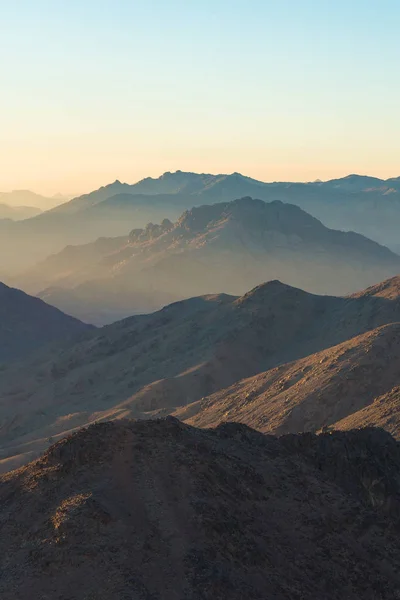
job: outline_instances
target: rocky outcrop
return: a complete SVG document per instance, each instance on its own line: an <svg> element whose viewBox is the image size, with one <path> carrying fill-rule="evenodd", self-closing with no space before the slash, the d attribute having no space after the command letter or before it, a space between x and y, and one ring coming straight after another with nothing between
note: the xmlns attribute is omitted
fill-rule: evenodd
<svg viewBox="0 0 400 600"><path fill-rule="evenodd" d="M148 223L144 229L134 229L130 232L129 237L129 243L138 243L153 240L157 238L163 234L169 231L173 228L173 223L168 219L163 219L163 221L159 224Z"/></svg>
<svg viewBox="0 0 400 600"><path fill-rule="evenodd" d="M2 600L41 598L107 599L118 598L181 600L242 600L323 598L327 600L394 600L400 591L400 558L398 505L400 456L399 445L384 432L373 430L277 438L265 436L241 424L224 424L214 430L197 430L171 418L154 421L108 423L92 426L56 444L39 460L0 479L0 592Z"/></svg>

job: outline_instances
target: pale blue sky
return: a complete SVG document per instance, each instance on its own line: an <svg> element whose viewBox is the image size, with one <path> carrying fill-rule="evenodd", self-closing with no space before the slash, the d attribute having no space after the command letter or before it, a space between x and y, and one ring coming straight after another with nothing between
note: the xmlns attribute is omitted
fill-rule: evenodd
<svg viewBox="0 0 400 600"><path fill-rule="evenodd" d="M24 187L47 193L86 191L117 178L131 182L145 176L176 169L215 172L239 171L264 180L309 180L360 172L385 177L400 175L400 0L263 0L217 0L211 1L143 0L0 0L0 191Z"/></svg>

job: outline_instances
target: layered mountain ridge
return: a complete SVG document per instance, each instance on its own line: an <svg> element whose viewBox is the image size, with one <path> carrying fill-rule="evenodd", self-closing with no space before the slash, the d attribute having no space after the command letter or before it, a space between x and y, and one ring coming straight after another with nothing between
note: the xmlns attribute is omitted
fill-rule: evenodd
<svg viewBox="0 0 400 600"><path fill-rule="evenodd" d="M196 207L184 212L175 223L165 218L159 226L151 223L144 228L135 228L129 235L118 238L100 239L93 244L80 247L69 247L24 273L16 283L30 293L34 293L67 313L96 324L108 323L124 316L154 310L174 300L212 292L239 295L265 280L278 279L311 292L327 294L345 294L362 288L382 278L397 274L400 270L400 257L384 247L356 233L331 230L298 207L277 201L269 203L246 197L230 202Z"/></svg>
<svg viewBox="0 0 400 600"><path fill-rule="evenodd" d="M80 340L63 347L57 354L44 352L21 364L11 365L3 371L0 383L0 448L3 470L22 464L46 448L48 441L89 423L129 417L145 418L174 413L184 420L206 426L231 417L269 433L288 433L304 429L315 431L326 425L333 425L363 409L398 385L400 298L395 292L399 284L399 277L376 287L376 295L371 291L351 297L317 296L275 281L259 286L243 296L212 295L180 301L152 314L132 317L95 331L86 332ZM399 415L393 414L393 433L397 435Z"/></svg>
<svg viewBox="0 0 400 600"><path fill-rule="evenodd" d="M177 172L167 173L156 179L147 178L132 185L118 181L65 203L34 218L14 225L0 223L1 241L0 249L13 256L13 260L0 265L0 269L8 268L10 272L27 267L70 244L86 243L102 236L112 237L126 234L126 223L130 221L135 228L142 227L149 221L160 221L165 217L175 221L183 210L199 205L230 201L240 197L251 196L269 202L277 200L297 205L319 219L328 227L343 230L354 230L399 252L398 233L400 222L400 178L393 178L385 181L375 178L352 175L341 179L324 182L304 183L277 182L268 184L237 173L222 175Z"/></svg>

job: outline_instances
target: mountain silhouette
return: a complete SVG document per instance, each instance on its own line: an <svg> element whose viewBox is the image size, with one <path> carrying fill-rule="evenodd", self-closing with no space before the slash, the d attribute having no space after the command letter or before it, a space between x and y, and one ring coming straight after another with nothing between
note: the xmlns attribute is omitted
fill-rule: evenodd
<svg viewBox="0 0 400 600"><path fill-rule="evenodd" d="M19 358L37 350L42 346L57 340L62 341L92 328L65 314L37 298L29 296L20 290L10 288L0 282L0 362L5 362Z"/></svg>

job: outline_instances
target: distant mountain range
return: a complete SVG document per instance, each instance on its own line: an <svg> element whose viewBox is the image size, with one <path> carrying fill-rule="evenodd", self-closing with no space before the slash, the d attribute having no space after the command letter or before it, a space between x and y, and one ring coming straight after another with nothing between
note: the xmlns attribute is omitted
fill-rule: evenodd
<svg viewBox="0 0 400 600"><path fill-rule="evenodd" d="M0 364L4 363L37 351L43 346L57 340L58 342L67 341L70 337L91 329L90 327L71 317L64 314L52 306L48 305L38 298L31 297L19 290L10 288L0 282Z"/></svg>
<svg viewBox="0 0 400 600"><path fill-rule="evenodd" d="M348 298L314 295L275 281L261 285L241 297L222 295L199 297L172 304L158 312L129 318L97 330L83 332L79 339L50 350L44 349L34 357L5 367L0 380L0 446L1 468L6 470L30 459L47 447L48 439L62 437L68 432L92 422L128 417L145 418L174 413L184 420L206 426L229 418L242 421L263 431L285 433L301 430L315 431L326 425L349 427L344 419L357 418L367 423L369 417L364 411L373 411L376 419L389 425L382 397L388 393L394 407L399 378L400 279L394 279ZM391 412L390 429L399 435L400 413Z"/></svg>
<svg viewBox="0 0 400 600"><path fill-rule="evenodd" d="M12 271L23 268L45 258L49 254L60 251L65 245L86 243L101 236L112 237L126 234L128 222L131 229L143 227L150 221L160 222L164 217L175 221L183 210L202 205L233 201L237 198L249 196L269 202L278 200L299 206L320 220L328 227L347 231L353 230L395 250L400 250L398 235L400 224L400 178L383 180L355 175L326 182L302 183L264 183L236 173L229 175L215 175L178 172L166 173L157 179L147 178L133 185L116 181L93 192L74 199L27 221L13 224L0 224L0 256L7 252L10 259L0 262L0 269Z"/></svg>
<svg viewBox="0 0 400 600"><path fill-rule="evenodd" d="M5 204L0 203L0 219L10 219L14 221L26 219L39 215L42 211L38 208L27 206L12 206Z"/></svg>
<svg viewBox="0 0 400 600"><path fill-rule="evenodd" d="M198 207L184 212L174 224L166 218L159 225L149 224L143 229L134 229L129 236L114 238L102 238L91 244L68 247L23 274L14 283L30 293L35 293L47 302L87 322L103 324L140 312L150 312L172 301L211 292L216 293L223 292L238 295L255 286L260 281L278 279L311 292L342 295L359 289L400 272L400 257L382 246L358 234L331 230L298 207L277 201L270 203L243 197L236 201Z"/></svg>
<svg viewBox="0 0 400 600"><path fill-rule="evenodd" d="M270 202L276 200L297 205L319 219L327 226L347 231L353 230L395 249L400 248L396 228L399 223L400 199L400 177L386 180L353 174L346 177L325 182L297 183L284 182L266 183L235 173L228 175L197 174L178 171L174 173L167 172L157 179L147 178L132 185L116 182L89 194L80 197L55 210L61 213L78 213L107 201L106 206L102 206L102 211L109 210L122 205L132 204L138 206L145 203L145 196L153 196L152 200L148 204L171 206L190 208L197 205L229 201L245 196L251 196ZM128 197L132 195L139 196L134 199ZM391 221L394 217L396 221L396 226Z"/></svg>
<svg viewBox="0 0 400 600"><path fill-rule="evenodd" d="M164 207L163 216L176 217L175 209L228 201L245 196L252 196L269 202L277 200L298 205L330 227L347 231L354 230L396 250L400 248L397 233L397 227L400 221L400 177L386 180L366 176L354 175L325 182L299 183L282 182L266 183L235 173L228 175L197 174L178 171L174 173L167 172L157 179L147 178L132 185L122 183L117 181L96 191L73 200L55 210L56 213L75 214L88 210L89 214L98 219L106 213L116 210L133 211L133 217L140 217L140 208L146 205L155 209ZM148 197L146 204L146 196L152 196L151 202ZM93 210L95 206L99 206L98 210ZM170 208L172 214L167 214Z"/></svg>
<svg viewBox="0 0 400 600"><path fill-rule="evenodd" d="M55 207L60 204L69 200L69 197L58 194L51 197L47 197L28 190L16 190L9 192L0 192L0 202L15 208L21 207L28 208L33 208L39 211L39 212L48 210ZM34 215L29 215L30 216L25 218L28 218Z"/></svg>

